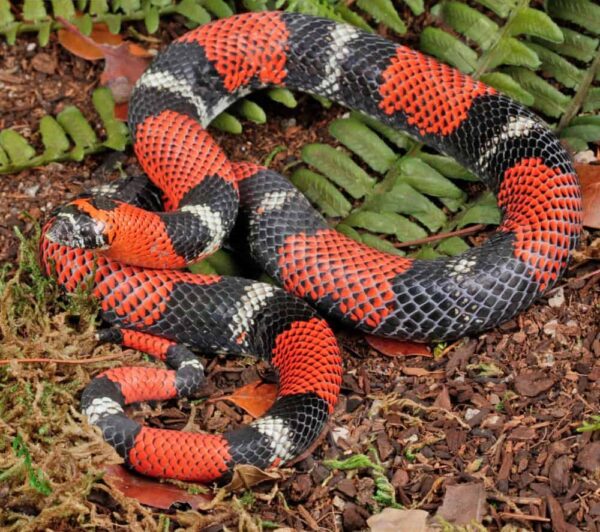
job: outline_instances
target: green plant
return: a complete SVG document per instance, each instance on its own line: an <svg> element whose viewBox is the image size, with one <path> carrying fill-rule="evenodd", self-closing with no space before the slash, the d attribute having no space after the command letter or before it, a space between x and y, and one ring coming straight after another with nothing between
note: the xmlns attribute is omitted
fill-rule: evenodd
<svg viewBox="0 0 600 532"><path fill-rule="evenodd" d="M587 420L583 421L583 423L577 428L577 432L591 432L595 431L600 430L600 415L593 415Z"/></svg>
<svg viewBox="0 0 600 532"><path fill-rule="evenodd" d="M114 150L123 151L128 143L128 131L124 123L114 118L114 100L108 88L98 88L93 93L92 98L94 106L102 122L106 135L104 140L99 139L92 126L76 106L68 106L55 117L47 115L40 120L39 131L44 152L38 154L33 146L19 133L10 129L0 131L0 174L17 172L25 168L43 165L56 161L70 160L81 161L87 155L109 148Z"/></svg>

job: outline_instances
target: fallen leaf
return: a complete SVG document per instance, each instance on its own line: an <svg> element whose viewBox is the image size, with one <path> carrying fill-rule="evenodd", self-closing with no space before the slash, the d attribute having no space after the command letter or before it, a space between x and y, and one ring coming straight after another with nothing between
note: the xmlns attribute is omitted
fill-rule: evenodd
<svg viewBox="0 0 600 532"><path fill-rule="evenodd" d="M600 441L594 441L584 446L577 456L576 465L581 468L591 473L595 474L600 471Z"/></svg>
<svg viewBox="0 0 600 532"><path fill-rule="evenodd" d="M445 386L443 386L441 391L437 396L432 406L434 406L445 409L445 410L450 411L452 410L452 405L449 394L448 388Z"/></svg>
<svg viewBox="0 0 600 532"><path fill-rule="evenodd" d="M126 496L137 500L144 505L166 510L176 504L187 503L194 509L210 501L213 497L203 493L193 494L187 490L171 484L166 484L132 472L120 465L109 465L104 468L105 473L103 479L110 487L122 493Z"/></svg>
<svg viewBox="0 0 600 532"><path fill-rule="evenodd" d="M247 412L247 413L256 418L262 416L274 403L277 393L277 386L274 384L266 384L259 380L236 389L234 393L228 396L223 396L209 400L212 402L219 400L225 400L233 403Z"/></svg>
<svg viewBox="0 0 600 532"><path fill-rule="evenodd" d="M105 59L105 66L100 80L102 85L107 86L111 91L116 103L121 105L116 114L118 118L126 117L126 107L122 107L128 100L134 85L148 66L153 53L136 44L125 41L120 35L114 35L110 33L104 24L96 24L90 36L83 35L77 27L61 17L56 18L63 24L64 29L59 31L59 42L73 54L88 60Z"/></svg>
<svg viewBox="0 0 600 532"><path fill-rule="evenodd" d="M534 397L550 389L555 383L555 379L546 376L543 372L537 371L530 371L528 372L523 372L516 377L514 381L514 385L517 392L521 395L529 397Z"/></svg>
<svg viewBox="0 0 600 532"><path fill-rule="evenodd" d="M231 482L224 487L230 491L235 491L246 490L253 486L263 482L280 480L284 478L280 470L274 471L266 471L255 466L247 464L241 464L234 467L234 470Z"/></svg>
<svg viewBox="0 0 600 532"><path fill-rule="evenodd" d="M433 378L443 378L445 375L444 371L429 371L423 368L415 367L401 367L401 372L408 376L423 377L425 376Z"/></svg>
<svg viewBox="0 0 600 532"><path fill-rule="evenodd" d="M486 497L484 488L482 483L466 483L468 484L449 485L446 490L442 505L438 510L436 515L455 525L466 525L473 522L480 523L485 515L486 507Z"/></svg>
<svg viewBox="0 0 600 532"><path fill-rule="evenodd" d="M58 40L60 44L70 52L78 57L91 61L98 60L104 58L104 51L101 46L103 44L117 46L123 43L123 39L121 35L112 33L108 30L108 26L103 23L94 24L91 34L88 36L83 35L77 28L66 22L65 29L58 30ZM76 31L72 31L74 27Z"/></svg>
<svg viewBox="0 0 600 532"><path fill-rule="evenodd" d="M427 519L429 515L426 511L414 509L410 510L390 508L386 508L380 513L372 516L367 521L371 532L396 532L400 531L423 532L427 532Z"/></svg>
<svg viewBox="0 0 600 532"><path fill-rule="evenodd" d="M579 176L582 190L583 204L583 225L597 229L600 229L600 165L582 164L575 164L575 168Z"/></svg>
<svg viewBox="0 0 600 532"><path fill-rule="evenodd" d="M383 355L391 357L400 356L422 356L431 357L431 351L428 345L420 343L396 340L388 338L384 338L371 335L365 335L367 343L374 349Z"/></svg>

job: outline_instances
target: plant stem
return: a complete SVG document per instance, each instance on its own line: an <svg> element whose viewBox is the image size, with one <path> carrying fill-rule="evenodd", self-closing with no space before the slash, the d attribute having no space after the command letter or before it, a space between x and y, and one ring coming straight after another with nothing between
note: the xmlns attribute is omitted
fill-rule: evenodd
<svg viewBox="0 0 600 532"><path fill-rule="evenodd" d="M472 234L477 232L481 230L487 226L484 224L477 224L470 227L459 230L432 235L428 237L408 242L397 243L393 246L397 248L402 248L414 246L432 242L444 239L455 236L463 236Z"/></svg>
<svg viewBox="0 0 600 532"><path fill-rule="evenodd" d="M585 99L597 73L600 72L600 46L598 47L596 56L590 67L586 72L579 86L575 95L571 100L567 108L563 114L556 130L558 132L568 125L573 118L577 115Z"/></svg>

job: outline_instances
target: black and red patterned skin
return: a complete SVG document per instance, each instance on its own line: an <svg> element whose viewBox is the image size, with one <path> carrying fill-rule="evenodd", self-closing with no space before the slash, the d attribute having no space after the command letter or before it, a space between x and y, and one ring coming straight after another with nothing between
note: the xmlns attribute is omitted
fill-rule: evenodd
<svg viewBox="0 0 600 532"><path fill-rule="evenodd" d="M91 274L104 319L114 327L103 338L143 350L166 361L174 370L113 369L91 382L83 397L84 410L131 466L145 474L208 481L227 475L235 464L275 465L297 456L315 440L334 406L342 378L339 348L327 324L310 306L274 287L242 279L199 276L175 270L216 250L233 226L239 206L239 222L254 260L287 291L303 298L324 315L375 335L426 341L446 340L488 329L516 315L556 283L565 270L581 233L581 194L570 157L541 119L495 90L425 56L383 38L328 20L292 13L266 12L234 16L193 30L163 50L139 81L130 102L129 120L135 151L152 184L132 184L71 203L48 225L42 245L42 262L67 290L73 290ZM283 86L324 96L402 130L452 156L475 173L495 192L504 217L497 233L484 244L453 258L426 261L392 256L363 246L332 230L324 220L282 175L250 163L231 163L205 130L210 120L239 97L266 86ZM221 436L195 435L144 428L124 416L122 405L141 400L191 394L203 377L193 352L253 354L270 360L280 373L280 396L271 411L248 427ZM97 248L98 268L93 270L94 253L64 246Z"/></svg>

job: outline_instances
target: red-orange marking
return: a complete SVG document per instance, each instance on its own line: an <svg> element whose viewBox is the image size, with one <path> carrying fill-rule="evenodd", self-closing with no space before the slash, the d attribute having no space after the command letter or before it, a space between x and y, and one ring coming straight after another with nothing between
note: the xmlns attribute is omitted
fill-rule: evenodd
<svg viewBox="0 0 600 532"><path fill-rule="evenodd" d="M203 46L206 56L223 79L224 87L230 92L247 85L255 76L263 84L281 84L286 76L286 64L289 32L279 13L275 12L265 12L261 13L250 13L243 15L219 20L203 26L183 36L178 42L197 42Z"/></svg>
<svg viewBox="0 0 600 532"><path fill-rule="evenodd" d="M122 345L130 348L139 350L162 360L166 359L168 348L173 346L176 343L161 337L142 332L125 329L121 331L123 339Z"/></svg>
<svg viewBox="0 0 600 532"><path fill-rule="evenodd" d="M230 163L224 153L202 126L192 118L167 110L156 116L148 117L136 130L135 152L140 163L152 181L164 191L170 208L176 208L183 197L207 176L218 175L227 182L235 183L235 177Z"/></svg>
<svg viewBox="0 0 600 532"><path fill-rule="evenodd" d="M238 163L234 163L233 166L234 173L238 182L248 178L256 174L259 170L264 170L265 168L259 165L253 163L247 162L240 162Z"/></svg>
<svg viewBox="0 0 600 532"><path fill-rule="evenodd" d="M516 237L514 245L516 257L528 263L532 268L532 274L539 283L541 292L558 277L560 271L566 267L572 239L579 233L582 222L582 204L576 175L562 173L557 169L546 166L540 158L525 158L505 172L498 195L498 204L504 210L505 218L499 230L514 232Z"/></svg>
<svg viewBox="0 0 600 532"><path fill-rule="evenodd" d="M469 77L450 67L403 46L398 46L396 56L391 58L390 64L382 75L384 81L381 85L379 91L382 97L379 107L388 115L401 111L406 114L408 124L416 126L421 134L429 134L448 135L457 129L465 119L474 99L485 94L495 94L495 90Z"/></svg>
<svg viewBox="0 0 600 532"><path fill-rule="evenodd" d="M391 281L395 275L405 272L412 265L412 260L383 253L356 242L335 231L327 229L318 231L313 237L302 233L287 237L284 246L278 250L279 261L285 288L296 293L301 297L307 297L315 301L326 296L331 296L340 312L356 322L364 320L370 327L376 327L393 309L392 302L395 298L391 285Z"/></svg>
<svg viewBox="0 0 600 532"><path fill-rule="evenodd" d="M167 430L142 427L129 454L130 463L138 472L151 476L172 478L203 483L210 482L222 476L228 469L228 464L231 460L228 443L222 436L214 435L188 433L172 430Z"/></svg>
<svg viewBox="0 0 600 532"><path fill-rule="evenodd" d="M280 382L279 395L283 396L313 392L327 402L331 414L337 401L341 384L342 369L340 353L336 339L325 320L318 318L313 318L308 321L301 321L293 322L290 329L280 334L277 338L273 353L272 364L280 372Z"/></svg>
<svg viewBox="0 0 600 532"><path fill-rule="evenodd" d="M100 375L105 376L112 381L120 384L121 391L125 399L126 404L149 400L166 400L171 399L177 396L177 391L175 385L175 371L156 368L132 367L111 368Z"/></svg>

